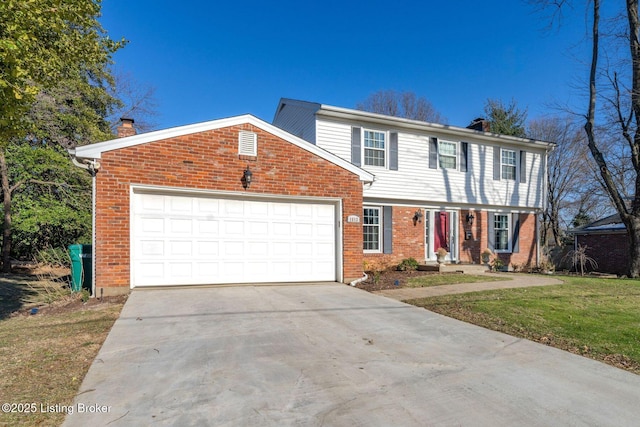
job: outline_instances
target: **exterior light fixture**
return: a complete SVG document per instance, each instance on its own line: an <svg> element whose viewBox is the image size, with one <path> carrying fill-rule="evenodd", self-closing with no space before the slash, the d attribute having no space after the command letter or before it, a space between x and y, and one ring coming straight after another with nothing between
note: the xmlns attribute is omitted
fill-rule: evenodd
<svg viewBox="0 0 640 427"><path fill-rule="evenodd" d="M466 216L467 225L472 226L475 218L473 214L472 213L468 213Z"/></svg>
<svg viewBox="0 0 640 427"><path fill-rule="evenodd" d="M247 167L243 172L243 176L241 180L244 188L246 189L249 188L252 181L252 173L248 165Z"/></svg>
<svg viewBox="0 0 640 427"><path fill-rule="evenodd" d="M418 222L422 222L422 219L423 215L421 210L419 209L417 210L416 210L412 219L413 219L413 223L415 227L416 226Z"/></svg>

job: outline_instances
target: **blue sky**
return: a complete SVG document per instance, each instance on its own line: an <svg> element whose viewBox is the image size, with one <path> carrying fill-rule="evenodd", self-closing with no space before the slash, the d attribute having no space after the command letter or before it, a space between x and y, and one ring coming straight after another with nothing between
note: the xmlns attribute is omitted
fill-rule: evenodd
<svg viewBox="0 0 640 427"><path fill-rule="evenodd" d="M373 92L384 89L412 91L426 98L455 126L466 126L473 118L481 116L486 99L515 100L521 108L527 108L530 119L557 113L550 105L557 103L581 107L585 103L574 84L587 76L583 46L576 44L585 38L584 11L579 10L566 17L560 30L545 31L547 21L522 1L487 0L483 1L335 1L224 1L104 0L101 23L113 39L126 38L130 43L115 55L116 70L131 74L137 83L155 87L159 114L155 121L159 129L248 113L270 122L280 97L286 97L350 108Z"/></svg>

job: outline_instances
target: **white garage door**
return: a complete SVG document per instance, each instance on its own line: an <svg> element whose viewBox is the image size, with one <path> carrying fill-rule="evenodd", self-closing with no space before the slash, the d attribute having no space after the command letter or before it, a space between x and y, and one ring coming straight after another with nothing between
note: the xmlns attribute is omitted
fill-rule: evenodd
<svg viewBox="0 0 640 427"><path fill-rule="evenodd" d="M132 286L147 286L168 285L316 281L336 281L336 250L335 205L330 203L315 203L254 200L134 193L132 219Z"/></svg>

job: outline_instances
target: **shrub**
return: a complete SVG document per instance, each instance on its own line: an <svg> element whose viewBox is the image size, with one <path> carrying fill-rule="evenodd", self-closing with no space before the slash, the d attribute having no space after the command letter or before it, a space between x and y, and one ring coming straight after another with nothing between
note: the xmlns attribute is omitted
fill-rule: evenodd
<svg viewBox="0 0 640 427"><path fill-rule="evenodd" d="M396 268L400 271L413 271L417 270L418 266L419 265L417 260L416 259L411 257L412 258L407 258L402 260L401 263Z"/></svg>
<svg viewBox="0 0 640 427"><path fill-rule="evenodd" d="M363 260L363 267L365 272L371 273L374 284L378 283L381 277L382 272L387 270L393 267L394 263L391 258L387 255L383 255L370 258Z"/></svg>
<svg viewBox="0 0 640 427"><path fill-rule="evenodd" d="M589 248L585 245L578 245L578 248L574 250L570 250L563 258L564 260L569 258L576 272L578 272L578 267L581 276L584 276L585 270L586 265L589 264L593 270L598 268L597 262L591 257L586 254L586 250Z"/></svg>
<svg viewBox="0 0 640 427"><path fill-rule="evenodd" d="M493 271L501 271L504 266L504 262L497 256L495 256L491 262L491 266Z"/></svg>

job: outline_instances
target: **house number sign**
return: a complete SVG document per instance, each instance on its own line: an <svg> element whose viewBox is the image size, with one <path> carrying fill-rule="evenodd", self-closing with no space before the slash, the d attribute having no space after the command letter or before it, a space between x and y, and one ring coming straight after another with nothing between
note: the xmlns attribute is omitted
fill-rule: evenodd
<svg viewBox="0 0 640 427"><path fill-rule="evenodd" d="M349 215L347 219L347 222L350 223L360 223L360 217L356 215Z"/></svg>

